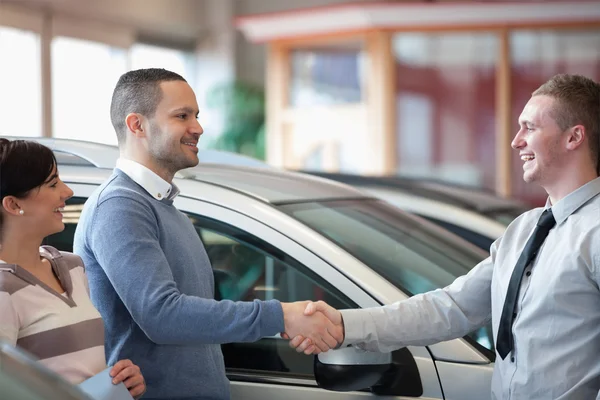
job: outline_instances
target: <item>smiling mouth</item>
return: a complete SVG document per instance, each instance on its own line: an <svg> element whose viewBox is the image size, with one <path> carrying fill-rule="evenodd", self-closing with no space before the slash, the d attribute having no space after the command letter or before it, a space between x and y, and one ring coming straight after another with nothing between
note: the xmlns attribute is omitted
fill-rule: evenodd
<svg viewBox="0 0 600 400"><path fill-rule="evenodd" d="M531 155L522 155L521 158L521 160L526 162L531 161L535 159L535 156Z"/></svg>

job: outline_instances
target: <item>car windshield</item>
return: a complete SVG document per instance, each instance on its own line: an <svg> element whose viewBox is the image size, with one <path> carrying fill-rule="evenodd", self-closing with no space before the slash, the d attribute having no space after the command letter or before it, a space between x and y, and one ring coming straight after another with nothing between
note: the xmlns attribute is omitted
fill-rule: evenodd
<svg viewBox="0 0 600 400"><path fill-rule="evenodd" d="M447 286L458 277L467 273L487 256L485 252L430 222L404 212L379 200L366 199L358 200L327 201L287 204L278 206L285 212L331 240L409 295L414 295ZM488 327L469 335L488 350L493 350L491 331Z"/></svg>

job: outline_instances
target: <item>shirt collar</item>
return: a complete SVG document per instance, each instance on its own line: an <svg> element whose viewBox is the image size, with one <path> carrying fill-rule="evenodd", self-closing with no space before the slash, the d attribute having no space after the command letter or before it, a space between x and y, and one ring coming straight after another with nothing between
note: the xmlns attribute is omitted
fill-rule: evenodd
<svg viewBox="0 0 600 400"><path fill-rule="evenodd" d="M175 184L170 184L154 172L141 164L131 160L123 158L119 158L116 163L116 167L126 174L135 182L139 185L157 200L164 200L162 199L172 200L179 194L179 190Z"/></svg>
<svg viewBox="0 0 600 400"><path fill-rule="evenodd" d="M552 212L558 225L565 221L568 217L576 211L582 206L597 195L600 194L600 177L591 181L580 187L553 205L552 204L549 197L546 202L545 209L552 207Z"/></svg>

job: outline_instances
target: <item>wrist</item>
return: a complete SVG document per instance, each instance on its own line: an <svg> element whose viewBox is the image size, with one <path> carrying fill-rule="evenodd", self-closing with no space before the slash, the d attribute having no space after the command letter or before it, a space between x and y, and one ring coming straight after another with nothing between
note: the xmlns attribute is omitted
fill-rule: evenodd
<svg viewBox="0 0 600 400"><path fill-rule="evenodd" d="M345 327L343 315L340 313L341 324L342 332L342 341L338 343L338 345L334 348L337 349L341 348L345 340Z"/></svg>
<svg viewBox="0 0 600 400"><path fill-rule="evenodd" d="M285 332L288 328L289 324L288 318L289 320L289 315L290 303L285 303L281 302L280 305L281 305L282 313L283 329Z"/></svg>

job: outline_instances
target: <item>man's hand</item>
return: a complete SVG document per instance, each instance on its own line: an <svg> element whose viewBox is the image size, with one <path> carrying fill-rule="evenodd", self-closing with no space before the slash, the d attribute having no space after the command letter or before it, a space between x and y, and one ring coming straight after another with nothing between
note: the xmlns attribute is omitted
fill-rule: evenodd
<svg viewBox="0 0 600 400"><path fill-rule="evenodd" d="M343 328L341 324L335 324L323 313L306 313L307 307L312 302L306 301L301 302L289 303L282 303L284 315L285 333L283 336L290 338L300 336L308 340L312 351L310 354L328 350L337 347L343 340ZM341 321L341 317L337 320Z"/></svg>
<svg viewBox="0 0 600 400"><path fill-rule="evenodd" d="M116 384L123 382L133 398L137 398L146 392L146 387L144 379L138 366L134 364L129 360L120 360L111 368L110 375L113 379L112 384Z"/></svg>
<svg viewBox="0 0 600 400"><path fill-rule="evenodd" d="M304 315L311 316L318 312L324 315L330 322L341 330L341 337L336 339L338 343L335 347L339 346L344 341L344 328L342 314L337 310L322 301L316 302L308 302L304 311ZM308 355L313 354L318 354L322 351L327 351L322 349L318 346L315 346L310 337L306 337L302 335L297 335L295 336L287 334L281 335L285 338L294 337L290 342L290 347L295 348L297 352L303 352Z"/></svg>

